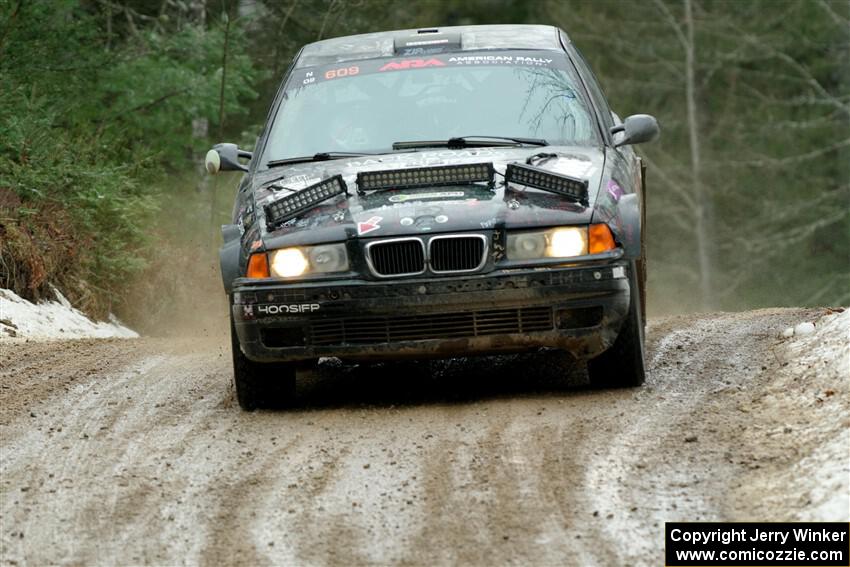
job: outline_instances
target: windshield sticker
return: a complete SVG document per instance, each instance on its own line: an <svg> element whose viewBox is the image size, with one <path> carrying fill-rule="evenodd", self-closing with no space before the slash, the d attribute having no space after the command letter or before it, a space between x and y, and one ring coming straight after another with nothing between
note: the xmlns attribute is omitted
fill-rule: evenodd
<svg viewBox="0 0 850 567"><path fill-rule="evenodd" d="M422 46L442 44L449 44L449 38L440 38L442 39L424 40L412 41L408 41L403 44L406 46Z"/></svg>
<svg viewBox="0 0 850 567"><path fill-rule="evenodd" d="M372 232L381 228L380 223L383 217L378 216L374 216L363 222L359 222L357 226L358 235L363 235Z"/></svg>
<svg viewBox="0 0 850 567"><path fill-rule="evenodd" d="M417 200L426 199L435 199L452 198L465 197L465 193L461 191L454 191L452 192L437 192L413 194L400 194L389 197L388 201L395 203L400 203Z"/></svg>
<svg viewBox="0 0 850 567"><path fill-rule="evenodd" d="M287 91L325 82L371 74L382 74L390 72L440 68L495 66L550 68L569 70L568 62L565 56L555 56L551 51L527 51L519 52L513 51L491 52L471 52L463 54L456 52L426 55L422 53L425 57L380 59L359 61L356 65L341 66L337 63L321 66L296 69L292 74L286 85Z"/></svg>
<svg viewBox="0 0 850 567"><path fill-rule="evenodd" d="M435 217L435 222L439 223L440 224L446 223L448 221L448 217L445 215L439 215Z"/></svg>
<svg viewBox="0 0 850 567"><path fill-rule="evenodd" d="M415 68L432 67L443 67L447 64L435 58L431 58L429 59L415 59L399 61L392 61L387 63L378 69L379 72L398 70L403 70Z"/></svg>
<svg viewBox="0 0 850 567"><path fill-rule="evenodd" d="M520 56L500 55L471 55L469 56L457 56L449 58L449 63L459 65L507 65L544 66L549 66L553 63L553 59L549 58Z"/></svg>
<svg viewBox="0 0 850 567"><path fill-rule="evenodd" d="M325 79L330 80L330 79L346 77L347 76L353 76L359 74L360 70L359 66L351 66L347 67L326 70L324 74Z"/></svg>
<svg viewBox="0 0 850 567"><path fill-rule="evenodd" d="M400 219L400 224L403 226L409 226L413 224L415 220L411 217L404 217Z"/></svg>

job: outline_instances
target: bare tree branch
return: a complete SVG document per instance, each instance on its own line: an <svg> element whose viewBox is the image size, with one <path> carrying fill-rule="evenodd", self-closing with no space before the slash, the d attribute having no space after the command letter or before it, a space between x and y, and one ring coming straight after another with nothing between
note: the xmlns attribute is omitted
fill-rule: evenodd
<svg viewBox="0 0 850 567"><path fill-rule="evenodd" d="M654 3L657 9L664 15L667 20L669 25L676 35L677 38L683 49L688 49L688 41L680 26L676 21L675 18L663 0L654 0Z"/></svg>
<svg viewBox="0 0 850 567"><path fill-rule="evenodd" d="M850 104L844 103L842 99L830 93L823 86L811 73L807 68L792 57L786 53L775 48L753 36L745 32L733 24L731 24L732 29L737 33L733 36L728 36L730 39L743 40L758 52L767 54L784 62L797 72L798 75L816 92L826 101L850 116Z"/></svg>
<svg viewBox="0 0 850 567"><path fill-rule="evenodd" d="M693 215L696 209L696 204L692 196L683 188L682 184L675 182L669 178L663 169L655 164L648 156L642 155L642 159L652 168L652 174L660 179L665 186L669 189L685 203Z"/></svg>
<svg viewBox="0 0 850 567"><path fill-rule="evenodd" d="M331 0L325 13L317 38L317 40L321 40L324 36L324 35L329 18L337 3L337 0Z"/></svg>
<svg viewBox="0 0 850 567"><path fill-rule="evenodd" d="M827 13L828 13L835 23L844 26L850 26L850 19L844 18L835 12L828 2L824 0L818 0L818 5Z"/></svg>
<svg viewBox="0 0 850 567"><path fill-rule="evenodd" d="M296 7L298 3L298 0L293 0L286 12L280 24L279 30L281 33L285 30L286 26Z"/></svg>
<svg viewBox="0 0 850 567"><path fill-rule="evenodd" d="M725 160L717 162L717 165L734 166L756 166L758 167L787 165L801 162L816 158L833 151L850 145L850 137L835 144L800 154L778 158L768 157L752 160Z"/></svg>

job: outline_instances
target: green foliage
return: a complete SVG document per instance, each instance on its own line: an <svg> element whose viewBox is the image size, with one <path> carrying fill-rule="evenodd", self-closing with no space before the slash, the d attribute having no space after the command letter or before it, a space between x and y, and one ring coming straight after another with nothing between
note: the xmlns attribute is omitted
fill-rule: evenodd
<svg viewBox="0 0 850 567"><path fill-rule="evenodd" d="M0 191L13 191L19 199L18 207L4 210L0 228L10 231L3 238L4 265L22 261L34 267L23 272L27 277L13 279L7 274L0 274L0 283L34 299L50 294L48 284L61 285L72 299L83 300L91 311L102 313L127 277L146 266L141 251L145 243L145 224L154 208L153 195L146 194L138 180L143 164L122 163L103 157L97 144L58 126L62 116L47 95L28 95L26 87L18 87L0 92L0 114L6 118L0 125ZM50 256L58 251L50 237L36 237L55 222L57 212L68 215L73 226L64 228L62 236L67 242L60 252L72 256L66 261L51 261ZM14 244L15 253L9 252Z"/></svg>
<svg viewBox="0 0 850 567"><path fill-rule="evenodd" d="M183 169L210 145L209 127L220 129L221 110L231 120L240 114L244 100L256 97L252 86L259 77L247 55L243 23L213 19L210 26L181 14L172 23L165 13L155 17L118 4L86 4L74 0L7 3L0 8L0 191L15 193L16 199L0 199L5 208L0 213L0 282L33 299L50 294L48 284L60 284L71 299L84 299L89 310L101 314L121 295L129 281L147 267L152 252L151 228L161 199L158 189L172 170ZM47 260L54 251L46 230L57 210L67 211L73 227L62 237L71 242L75 261L64 264ZM221 99L224 45L227 41L227 81Z"/></svg>
<svg viewBox="0 0 850 567"><path fill-rule="evenodd" d="M209 30L196 26L189 26L174 35L163 35L153 31L133 41L127 48L127 56L123 63L105 71L99 79L104 86L100 101L89 101L78 113L104 126L111 132L138 142L132 149L159 153L166 162L179 167L185 166L187 150L196 152L207 147L209 140L204 136L193 136L193 120L204 119L216 127L219 121L219 98L222 75L222 56L225 32L222 26ZM240 100L254 98L256 94L251 87L255 77L250 61L244 53L234 49L228 56L228 83L224 93L224 110L226 115L239 115L241 108ZM229 50L244 43L244 38L240 29L234 26L229 31ZM110 100L110 112L104 117L101 107L104 100Z"/></svg>

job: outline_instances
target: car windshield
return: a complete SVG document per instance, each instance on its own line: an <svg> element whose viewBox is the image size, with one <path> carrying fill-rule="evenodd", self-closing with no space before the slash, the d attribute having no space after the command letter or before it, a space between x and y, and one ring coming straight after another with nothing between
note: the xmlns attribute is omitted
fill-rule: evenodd
<svg viewBox="0 0 850 567"><path fill-rule="evenodd" d="M566 57L552 52L497 53L484 55L445 54L419 59L392 59L372 60L295 70L288 81L265 146L263 162L311 155L322 152L390 152L394 142L425 140L445 140L459 136L498 136L543 139L554 145L594 145L598 140L592 113Z"/></svg>

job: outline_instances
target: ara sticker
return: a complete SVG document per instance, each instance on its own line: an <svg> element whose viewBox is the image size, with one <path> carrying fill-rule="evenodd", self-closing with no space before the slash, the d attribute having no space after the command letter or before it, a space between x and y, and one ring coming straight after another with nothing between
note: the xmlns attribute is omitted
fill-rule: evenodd
<svg viewBox="0 0 850 567"><path fill-rule="evenodd" d="M439 215L435 217L435 221L440 224L445 223L448 221L448 217L445 215Z"/></svg>
<svg viewBox="0 0 850 567"><path fill-rule="evenodd" d="M367 221L358 223L358 235L363 235L372 232L381 228L379 223L384 218L379 216L375 216L368 219Z"/></svg>
<svg viewBox="0 0 850 567"><path fill-rule="evenodd" d="M381 72L385 71L402 70L436 66L445 66L446 64L438 59L433 58L429 59L417 59L397 61L391 61L378 69Z"/></svg>
<svg viewBox="0 0 850 567"><path fill-rule="evenodd" d="M402 217L404 218L400 219L400 224L403 226L409 226L413 224L415 220L411 217Z"/></svg>
<svg viewBox="0 0 850 567"><path fill-rule="evenodd" d="M400 203L413 200L451 198L464 197L465 193L461 191L454 191L452 192L438 192L414 194L400 194L391 196L388 200L394 203Z"/></svg>

